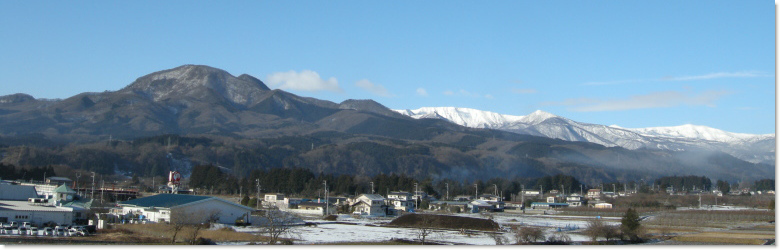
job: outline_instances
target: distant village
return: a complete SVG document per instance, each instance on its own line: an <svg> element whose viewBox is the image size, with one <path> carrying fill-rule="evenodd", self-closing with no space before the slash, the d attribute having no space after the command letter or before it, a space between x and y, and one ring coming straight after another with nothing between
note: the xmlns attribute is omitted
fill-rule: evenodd
<svg viewBox="0 0 780 250"><path fill-rule="evenodd" d="M447 193L444 197L434 197L420 190L389 190L384 194L371 192L347 197L342 196L311 198L294 198L282 193L256 193L258 203L242 205L230 198L192 194L193 190L180 189L180 175L176 172L170 172L168 184L143 198L137 189L99 186L81 187L75 186L72 179L61 177L46 177L43 182L0 181L0 234L42 236L82 236L91 234L111 224L188 223L192 224L208 222L225 224L262 226L270 221L257 212L275 209L300 216L318 217L337 214L367 217L393 217L421 211L455 213L519 213L542 214L568 207L587 207L597 209L613 209L613 204L606 201L636 195L636 190L625 189L619 192L596 189L583 189L579 192L565 193L560 190L544 190L524 189L510 200L502 200L502 191L496 186L487 190L475 190L473 195L462 194L451 196ZM689 190L680 190L670 187L665 190L670 195L696 195L709 194L717 196L732 195L763 194L774 195L774 190L756 191L746 189L736 190L724 195L721 191ZM110 206L95 207L96 204L107 204L98 200L107 195L113 197L118 201ZM529 207L525 206L527 200L532 200Z"/></svg>

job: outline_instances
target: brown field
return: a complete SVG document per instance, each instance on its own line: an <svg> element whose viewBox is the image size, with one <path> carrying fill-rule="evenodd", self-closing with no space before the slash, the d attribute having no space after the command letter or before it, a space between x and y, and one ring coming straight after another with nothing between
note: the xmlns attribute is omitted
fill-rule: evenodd
<svg viewBox="0 0 780 250"><path fill-rule="evenodd" d="M267 237L254 235L248 233L236 232L230 229L222 229L218 230L200 230L197 237L201 237L209 239L216 242L261 242L267 239L265 238ZM169 243L173 233L170 229L170 226L165 224L128 224L126 225L117 225L118 229L126 230L138 235L160 239L164 239L166 244ZM187 241L191 236L194 228L187 227L177 234L176 241L181 242Z"/></svg>
<svg viewBox="0 0 780 250"><path fill-rule="evenodd" d="M673 239L674 241L683 242L703 242L710 243L733 244L762 245L766 239L774 239L775 235L772 233L768 234L756 232L745 233L729 231L730 232L706 232L694 234L675 237Z"/></svg>

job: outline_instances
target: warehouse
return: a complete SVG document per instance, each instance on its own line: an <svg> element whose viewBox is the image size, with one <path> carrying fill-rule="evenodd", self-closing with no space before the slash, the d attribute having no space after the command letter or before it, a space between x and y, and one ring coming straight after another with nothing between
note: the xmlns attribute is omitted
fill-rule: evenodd
<svg viewBox="0 0 780 250"><path fill-rule="evenodd" d="M233 224L238 220L249 222L250 215L255 209L214 197L178 194L158 194L158 195L120 202L121 209L115 209L113 212L123 220L127 221L131 221L135 220L145 222L171 222L173 217L173 222L180 223L191 224L209 222L216 222L226 224Z"/></svg>

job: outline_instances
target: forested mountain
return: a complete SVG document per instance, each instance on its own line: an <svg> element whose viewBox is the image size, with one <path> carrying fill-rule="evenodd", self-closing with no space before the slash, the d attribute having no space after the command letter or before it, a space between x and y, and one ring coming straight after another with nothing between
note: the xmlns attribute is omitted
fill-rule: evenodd
<svg viewBox="0 0 780 250"><path fill-rule="evenodd" d="M538 177L560 174L570 175L587 184L605 181L649 180L668 175L705 175L714 179L732 180L755 179L774 174L774 166L747 162L724 153L709 151L668 151L642 148L633 150L584 142L573 142L488 129L469 128L439 119L415 119L401 115L372 100L347 100L339 104L295 95L281 90L272 90L256 78L246 75L235 77L225 71L206 66L187 65L143 76L119 91L81 94L62 100L39 100L23 94L0 97L0 155L3 163L29 167L42 167L62 164L99 173L146 176L163 176L170 170L179 170L187 174L195 165L214 164L223 172L235 176L245 176L256 170L304 168L316 173L345 174L369 177L381 174L403 174L417 178L484 179L495 177Z"/></svg>

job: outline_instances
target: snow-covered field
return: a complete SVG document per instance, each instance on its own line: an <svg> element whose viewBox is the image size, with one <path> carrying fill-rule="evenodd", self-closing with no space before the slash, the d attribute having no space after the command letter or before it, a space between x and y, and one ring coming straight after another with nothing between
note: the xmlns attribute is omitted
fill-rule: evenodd
<svg viewBox="0 0 780 250"><path fill-rule="evenodd" d="M292 234L287 236L296 239L295 244L307 244L353 242L379 242L394 239L417 240L417 230L412 228L398 228L381 226L394 218L362 218L358 219L347 216L340 216L336 222L313 219L306 219L304 221L318 223L318 227L295 227ZM587 227L587 222L595 217L580 216L530 215L503 213L493 213L493 218L503 229L502 236L509 242L515 242L514 238L508 230L511 225L544 227L547 237L560 230L567 235L575 242L588 241L589 239L580 233ZM429 241L447 244L490 245L496 245L495 239L485 232L476 232L464 234L456 230L437 230L425 239ZM235 231L253 233L258 233L260 229L251 227L234 227ZM459 216L479 218L486 218L481 214L452 214ZM603 218L607 224L619 224L619 218Z"/></svg>

